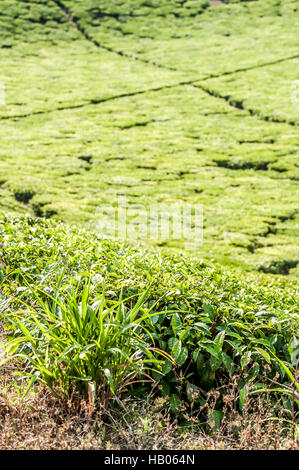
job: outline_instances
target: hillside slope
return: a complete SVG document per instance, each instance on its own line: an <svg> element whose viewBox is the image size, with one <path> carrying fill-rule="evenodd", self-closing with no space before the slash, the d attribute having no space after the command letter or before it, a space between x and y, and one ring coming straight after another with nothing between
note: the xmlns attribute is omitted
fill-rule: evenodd
<svg viewBox="0 0 299 470"><path fill-rule="evenodd" d="M11 219L1 217L0 222L0 260L0 308L4 324L9 324L11 312L21 308L20 301L35 305L34 318L40 313L42 321L49 314L44 305L35 299L34 292L43 291L55 297L62 295L56 290L59 283L64 293L69 289L71 280L78 285L77 296L88 278L91 284L89 305L104 289L109 307L119 299L121 291L127 306L137 302L138 297L151 285L142 312L154 305L153 313L161 312L147 324L157 347L173 355L180 367L185 368L189 361L189 381L208 389L228 380L228 375L241 370L244 378L249 375L250 381L257 380L264 375L274 376L276 372L281 376L280 380L289 381L274 355L285 361L291 369L295 366L295 343L298 332L298 284L268 276L244 278L205 264L197 259L186 258L182 255L169 257L160 253L150 253L139 247L132 247L100 239L87 232L52 222L45 222L28 217ZM89 335L80 338L74 332L73 341L83 349L90 340ZM171 380L172 367L166 371L165 388L169 387L171 383L176 387L176 381ZM32 322L26 313L28 307L19 316L28 328ZM31 333L37 336L40 350L41 338L35 325ZM73 355L72 348L67 348L65 354ZM11 324L17 327L13 316ZM54 347L51 340L47 348Z"/></svg>
<svg viewBox="0 0 299 470"><path fill-rule="evenodd" d="M252 2L227 2L212 8L207 1L112 1L108 2L61 0L26 1L2 0L0 7L1 90L5 89L5 103L0 105L0 209L8 213L23 214L27 212L40 217L55 219L97 230L99 211L103 205L115 205L120 194L126 196L129 204L142 203L147 210L154 204L201 204L204 212L204 241L199 253L190 252L208 260L249 271L298 276L298 209L298 108L296 84L299 57L297 28L299 11L297 1L260 0ZM148 240L172 250L184 249L183 241Z"/></svg>

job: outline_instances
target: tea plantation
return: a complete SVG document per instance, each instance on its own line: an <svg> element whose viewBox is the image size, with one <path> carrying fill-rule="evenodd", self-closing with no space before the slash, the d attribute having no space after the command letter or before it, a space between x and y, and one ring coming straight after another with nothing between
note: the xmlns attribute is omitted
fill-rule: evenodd
<svg viewBox="0 0 299 470"><path fill-rule="evenodd" d="M218 432L227 416L226 388L235 385L234 412L243 417L250 400L267 395L269 415L260 422L280 422L275 439L291 435L291 449L298 443L298 386L299 164L299 44L298 37L299 7L298 0L0 0L0 306L1 324L0 353L4 406L0 400L0 448L20 447L6 437L19 435L13 426L13 433L1 432L17 401L27 399L29 417L33 398L50 390L57 403L78 394L86 398L88 420L98 412L100 405L107 409L120 407L124 396L139 400L154 393L163 403L162 409L184 426L190 420L204 432ZM194 249L178 237L133 240L105 239L101 230L103 207L116 208L121 196L133 208L128 218L137 228L141 222L135 213L163 204L169 217L174 206L203 207L203 241ZM7 385L10 362L20 378ZM32 448L35 438L23 446ZM42 449L50 444L35 445Z"/></svg>

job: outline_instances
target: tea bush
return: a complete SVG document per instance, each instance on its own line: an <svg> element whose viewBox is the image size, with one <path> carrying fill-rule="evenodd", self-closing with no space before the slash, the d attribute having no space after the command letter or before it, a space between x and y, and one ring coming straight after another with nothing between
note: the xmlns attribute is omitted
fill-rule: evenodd
<svg viewBox="0 0 299 470"><path fill-rule="evenodd" d="M51 369L51 384L68 394L70 384L75 381L96 382L99 376L90 372L100 364L95 340L100 334L98 311L100 299L105 299L102 309L108 317L118 311L134 312L133 317L122 325L118 321L109 319L114 328L126 328L125 338L129 339L132 331L138 335L139 351L136 364L145 359L147 353L142 344L162 352L157 359L152 352L149 359L157 366L150 373L151 381L158 382L162 395L168 397L171 408L178 411L185 400L203 406L209 391L229 382L231 376L238 374L241 408L251 386L260 387L266 376L283 384L290 384L290 374L295 368L295 348L298 335L298 285L291 281L268 275L250 276L246 279L239 273L228 272L194 258L162 254L158 251L147 252L142 246L131 246L111 240L102 240L93 234L65 225L24 216L11 219L4 217L0 218L0 274L1 309L3 321L11 332L10 341L14 354L21 353L29 367L23 372L37 378L40 367ZM141 382L128 387L134 395L148 394L150 385L143 381L135 366L122 374L123 384L133 371ZM111 358L107 360L113 361L113 338L107 335ZM86 330L76 330L77 326L69 328L72 322L84 323ZM62 354L66 376L58 365ZM129 365L134 365L133 356L126 352ZM78 371L74 364L81 353ZM117 395L120 391L112 385L111 391ZM112 384L106 376L108 389ZM61 377L67 386L63 390ZM218 404L220 411L222 406L220 397ZM123 362L118 355L118 366Z"/></svg>

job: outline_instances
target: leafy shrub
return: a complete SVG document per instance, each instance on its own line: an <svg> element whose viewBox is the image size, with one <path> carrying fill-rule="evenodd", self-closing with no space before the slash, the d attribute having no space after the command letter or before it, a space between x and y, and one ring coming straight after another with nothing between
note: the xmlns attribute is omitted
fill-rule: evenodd
<svg viewBox="0 0 299 470"><path fill-rule="evenodd" d="M25 203L25 204L29 202L36 193L36 191L32 188L24 188L20 186L19 187L15 187L13 190L14 196L17 201Z"/></svg>

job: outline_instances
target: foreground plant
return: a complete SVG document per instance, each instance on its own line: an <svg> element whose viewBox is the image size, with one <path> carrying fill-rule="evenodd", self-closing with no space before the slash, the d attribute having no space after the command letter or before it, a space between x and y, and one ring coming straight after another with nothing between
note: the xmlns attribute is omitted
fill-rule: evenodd
<svg viewBox="0 0 299 470"><path fill-rule="evenodd" d="M91 408L97 396L103 404L110 400L113 395L117 396L131 384L137 381L155 381L148 373L153 370L161 376L161 364L158 354L172 360L170 356L154 346L154 340L144 324L152 316L151 309L145 309L144 305L150 291L150 287L143 291L136 303L132 306L133 298L129 299L122 299L122 292L118 301L107 300L108 293L104 290L90 303L90 281L86 282L82 290L80 283L72 281L68 288L61 287L61 277L52 295L40 290L33 292L33 301L29 304L19 300L26 308L8 313L8 324L14 330L7 345L8 358L20 358L27 366L21 374L30 379L25 396L36 381L44 383L58 396L68 395L74 383L81 389L87 388ZM131 306L127 306L129 300L131 300Z"/></svg>

